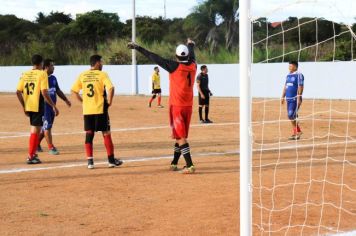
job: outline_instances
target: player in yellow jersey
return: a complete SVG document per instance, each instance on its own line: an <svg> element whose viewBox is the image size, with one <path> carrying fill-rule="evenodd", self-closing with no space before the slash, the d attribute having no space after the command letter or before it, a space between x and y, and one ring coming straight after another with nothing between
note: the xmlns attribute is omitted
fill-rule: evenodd
<svg viewBox="0 0 356 236"><path fill-rule="evenodd" d="M102 71L103 64L101 55L94 55L90 57L91 69L80 74L80 75L72 87L72 92L78 100L82 103L84 119L84 129L86 133L85 146L89 169L94 169L93 152L93 141L95 132L102 131L105 146L107 151L108 159L108 167L117 167L123 163L121 160L114 157L114 148L111 136L108 109L112 104L114 93L114 87L107 73ZM78 93L82 90L82 96Z"/></svg>
<svg viewBox="0 0 356 236"><path fill-rule="evenodd" d="M153 101L156 97L157 95L158 103L157 107L162 108L164 107L161 104L161 93L160 78L159 69L156 65L156 67L154 67L154 72L152 76L152 93L153 95L149 101L149 106L150 108Z"/></svg>
<svg viewBox="0 0 356 236"><path fill-rule="evenodd" d="M33 68L28 71L23 73L17 86L17 92L16 92L18 99L22 106L25 114L29 117L31 126L28 153L27 164L37 164L41 163L41 162L36 153L37 146L39 141L38 137L43 124L42 118L44 114L44 100L51 106L56 116L60 113L59 112L54 103L48 94L48 84L47 73L42 70L43 63L43 59L41 55L32 55L32 62Z"/></svg>

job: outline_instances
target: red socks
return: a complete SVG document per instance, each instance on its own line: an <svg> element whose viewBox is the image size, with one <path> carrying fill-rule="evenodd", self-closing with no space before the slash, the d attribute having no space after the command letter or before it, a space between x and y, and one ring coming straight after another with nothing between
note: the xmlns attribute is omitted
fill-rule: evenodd
<svg viewBox="0 0 356 236"><path fill-rule="evenodd" d="M149 100L149 104L151 104L154 99L153 97Z"/></svg>
<svg viewBox="0 0 356 236"><path fill-rule="evenodd" d="M297 127L293 129L293 133L296 134L301 132L301 130L298 124Z"/></svg>
<svg viewBox="0 0 356 236"><path fill-rule="evenodd" d="M85 143L85 147L86 153L88 159L93 157L93 147L92 143Z"/></svg>
<svg viewBox="0 0 356 236"><path fill-rule="evenodd" d="M162 105L161 104L161 97L159 95L158 100L158 106Z"/></svg>
<svg viewBox="0 0 356 236"><path fill-rule="evenodd" d="M113 156L114 154L114 148L111 136L111 134L107 134L109 135L104 135L104 143L107 151L107 155L109 156Z"/></svg>
<svg viewBox="0 0 356 236"><path fill-rule="evenodd" d="M87 157L87 159L92 159L93 157L93 144L94 132L92 131L87 131L86 134L85 148ZM104 140L104 143L107 151L107 155L109 156L113 156L114 154L114 148L113 143L111 138L111 134L109 134L103 136Z"/></svg>
<svg viewBox="0 0 356 236"><path fill-rule="evenodd" d="M37 147L39 143L39 141L37 133L31 133L30 135L29 142L29 146L28 153L30 158L32 158L36 153Z"/></svg>

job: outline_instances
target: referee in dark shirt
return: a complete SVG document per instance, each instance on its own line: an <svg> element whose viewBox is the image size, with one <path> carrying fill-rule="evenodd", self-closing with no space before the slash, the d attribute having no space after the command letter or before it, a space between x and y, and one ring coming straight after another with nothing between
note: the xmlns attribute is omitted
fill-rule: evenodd
<svg viewBox="0 0 356 236"><path fill-rule="evenodd" d="M208 69L206 65L202 65L201 68L201 72L197 77L196 82L197 80L197 86L199 94L199 113L200 123L212 123L212 121L208 119L209 112L209 108L210 96L212 96L212 94L209 88L209 86ZM205 106L205 121L202 116L202 111L204 106Z"/></svg>

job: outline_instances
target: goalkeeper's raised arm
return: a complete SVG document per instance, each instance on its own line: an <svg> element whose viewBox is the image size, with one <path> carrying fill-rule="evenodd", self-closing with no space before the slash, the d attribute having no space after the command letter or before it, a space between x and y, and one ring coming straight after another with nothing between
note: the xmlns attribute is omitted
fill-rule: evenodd
<svg viewBox="0 0 356 236"><path fill-rule="evenodd" d="M195 57L194 48L195 44L192 40L188 38L187 41L186 45L180 44L176 49L176 61L168 59L163 58L160 56L148 50L133 42L129 42L127 46L128 46L128 48L136 50L141 53L146 57L157 64L164 69L170 73L173 73L178 67L180 62L181 63L185 64L195 62ZM185 50L188 49L188 51Z"/></svg>

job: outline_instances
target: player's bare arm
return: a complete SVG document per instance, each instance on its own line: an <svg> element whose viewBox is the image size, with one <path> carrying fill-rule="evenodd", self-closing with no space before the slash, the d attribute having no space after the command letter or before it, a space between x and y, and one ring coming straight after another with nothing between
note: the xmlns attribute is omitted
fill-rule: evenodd
<svg viewBox="0 0 356 236"><path fill-rule="evenodd" d="M284 104L285 100L286 93L286 89L285 86L284 86L281 98L281 104Z"/></svg>
<svg viewBox="0 0 356 236"><path fill-rule="evenodd" d="M115 91L115 88L113 87L111 88L107 91L108 93L107 100L108 98L108 105L111 106L112 104L113 99Z"/></svg>
<svg viewBox="0 0 356 236"><path fill-rule="evenodd" d="M18 99L23 108L23 110L26 116L28 116L28 114L25 110L25 105L22 93L21 91L17 90L16 93Z"/></svg>
<svg viewBox="0 0 356 236"><path fill-rule="evenodd" d="M52 107L56 117L57 116L59 115L59 111L56 106L54 102L52 100L48 93L48 90L46 89L42 90L41 91L43 98L44 96L45 102L46 102Z"/></svg>
<svg viewBox="0 0 356 236"><path fill-rule="evenodd" d="M82 103L83 101L83 100L80 94L79 93L72 90L72 94L78 101Z"/></svg>
<svg viewBox="0 0 356 236"><path fill-rule="evenodd" d="M56 92L59 97L65 102L68 107L71 107L71 103L70 101L62 91L63 90L57 90Z"/></svg>
<svg viewBox="0 0 356 236"><path fill-rule="evenodd" d="M304 86L298 86L298 94L297 98L298 110L301 105L302 103L302 96L304 88Z"/></svg>

